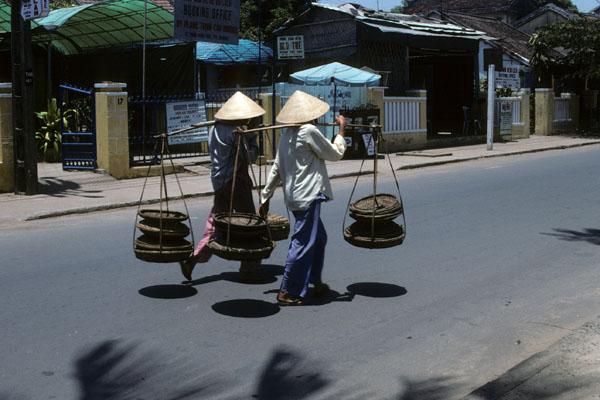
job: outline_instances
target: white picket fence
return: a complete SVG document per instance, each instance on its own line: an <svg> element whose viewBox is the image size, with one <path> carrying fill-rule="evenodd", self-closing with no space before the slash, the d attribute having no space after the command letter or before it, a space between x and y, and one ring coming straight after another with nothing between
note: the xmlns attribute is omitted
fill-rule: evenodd
<svg viewBox="0 0 600 400"><path fill-rule="evenodd" d="M507 101L511 102L512 108L512 125L519 125L523 124L521 112L521 97L501 97L496 99L495 106L495 123L497 127L500 119L500 103L503 101Z"/></svg>
<svg viewBox="0 0 600 400"><path fill-rule="evenodd" d="M556 97L554 101L554 122L563 122L571 120L570 109L569 107L570 103L570 98Z"/></svg>
<svg viewBox="0 0 600 400"><path fill-rule="evenodd" d="M420 103L426 102L426 98L420 97L384 97L384 134L414 132L422 132L426 131L426 127L420 126L421 120L420 109L421 111Z"/></svg>

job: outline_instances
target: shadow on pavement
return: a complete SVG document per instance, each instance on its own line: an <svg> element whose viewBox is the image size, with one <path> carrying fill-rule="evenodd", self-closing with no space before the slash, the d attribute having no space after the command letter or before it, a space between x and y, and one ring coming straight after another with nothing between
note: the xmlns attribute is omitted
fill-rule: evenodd
<svg viewBox="0 0 600 400"><path fill-rule="evenodd" d="M189 285L177 285L173 284L171 285L161 285L149 286L141 289L137 292L143 296L156 299L179 299L184 298L191 297L197 294L197 290L193 287Z"/></svg>
<svg viewBox="0 0 600 400"><path fill-rule="evenodd" d="M564 372L558 373L535 375L550 366L547 364L537 367L535 373L524 375L519 373L513 374L509 371L506 378L501 378L491 382L471 393L465 400L508 400L512 399L527 400L540 400L582 398L592 398L577 396L574 392L585 388L597 382L597 376L583 377L570 376ZM532 378L532 382L527 381Z"/></svg>
<svg viewBox="0 0 600 400"><path fill-rule="evenodd" d="M196 279L185 283L188 285L194 286L211 283L219 281L225 281L253 285L260 285L269 284L277 281L277 276L282 275L284 267L277 265L268 264L260 266L260 274L256 280L248 281L240 278L240 272L223 272L219 274Z"/></svg>
<svg viewBox="0 0 600 400"><path fill-rule="evenodd" d="M310 289L309 294L305 300L303 305L295 306L288 306L294 308L299 307L316 306L320 306L330 304L334 302L351 302L355 296L350 292L340 293L332 289L326 295L320 296L316 296L312 295L312 289ZM265 294L278 294L280 290L278 289L270 289L262 293Z"/></svg>
<svg viewBox="0 0 600 400"><path fill-rule="evenodd" d="M79 354L74 361L74 375L78 382L80 391L79 400L119 400L142 399L184 400L189 399L208 399L215 393L217 381L194 372L189 365L177 364L153 352L141 352L138 345L132 344L126 344L116 341L105 341Z"/></svg>
<svg viewBox="0 0 600 400"><path fill-rule="evenodd" d="M403 296L407 293L407 290L403 287L394 284L370 282L353 283L347 287L347 291L355 295L374 298L387 298Z"/></svg>
<svg viewBox="0 0 600 400"><path fill-rule="evenodd" d="M197 400L218 398L232 400L250 399L265 400L307 400L312 398L353 400L378 399L382 398L373 380L375 376L354 377L354 382L349 386L342 380L334 380L325 361L308 357L301 352L288 347L277 347L272 350L255 378L255 382L250 389L242 389L243 395L227 395L227 391L240 389L237 384L245 385L234 373L224 377L222 372L203 373L188 362L157 352L142 350L138 344L131 344L116 340L106 340L85 349L75 356L73 377L77 380L79 391L78 400L123 400L146 399L177 400ZM537 364L532 368L525 363L509 371L500 378L471 393L465 400L505 400L516 398L523 400L549 400L553 398L579 398L575 392L593 384L597 378L592 376L580 377L572 376L561 371L546 372L551 367L548 363ZM453 377L440 376L423 379L402 377L397 381L390 377L392 385L398 384L399 390L391 387L392 395L384 398L400 400L443 400L454 398L464 386ZM0 391L0 400L24 400L20 395ZM387 377L383 376L381 383L386 384ZM335 388L339 382L343 386Z"/></svg>
<svg viewBox="0 0 600 400"><path fill-rule="evenodd" d="M582 231L571 230L563 229L554 229L555 233L542 233L542 234L556 237L562 240L569 241L585 241L592 244L600 245L600 229L586 228Z"/></svg>
<svg viewBox="0 0 600 400"><path fill-rule="evenodd" d="M283 347L274 350L270 358L265 365L258 379L255 392L252 396L253 399L264 400L306 399L325 388L330 383L329 379L325 377L321 366L313 360L309 360L293 350L288 348Z"/></svg>
<svg viewBox="0 0 600 400"><path fill-rule="evenodd" d="M441 377L435 378L421 380L401 379L401 388L398 400L443 400L451 398L454 393L460 386L453 378L445 377Z"/></svg>
<svg viewBox="0 0 600 400"><path fill-rule="evenodd" d="M264 318L275 314L280 311L280 307L276 304L254 299L236 299L216 303L212 305L212 309L218 313L227 316L241 318Z"/></svg>
<svg viewBox="0 0 600 400"><path fill-rule="evenodd" d="M53 177L44 177L39 179L38 186L39 192L53 197L60 197L75 196L87 198L100 198L105 197L102 195L94 195L103 191L99 190L82 190L81 185L75 182Z"/></svg>
<svg viewBox="0 0 600 400"><path fill-rule="evenodd" d="M354 299L354 295L348 292L340 293L334 290L330 290L326 295L322 296L314 296L309 293L309 295L306 301L306 306L320 306L330 304L334 302L350 302Z"/></svg>

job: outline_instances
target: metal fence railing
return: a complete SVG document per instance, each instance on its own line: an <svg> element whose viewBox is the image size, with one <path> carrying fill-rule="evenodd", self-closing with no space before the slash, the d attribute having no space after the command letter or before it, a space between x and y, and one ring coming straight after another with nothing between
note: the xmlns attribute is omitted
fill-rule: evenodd
<svg viewBox="0 0 600 400"><path fill-rule="evenodd" d="M570 111L569 107L571 99L567 98L557 97L554 101L554 122L563 122L571 120Z"/></svg>
<svg viewBox="0 0 600 400"><path fill-rule="evenodd" d="M154 164L160 162L160 149L156 149L157 139L153 137L158 134L166 132L167 128L166 117L166 108L168 103L197 100L197 96L193 94L184 94L180 95L158 96L148 96L144 99L140 96L130 96L128 106L130 165L134 166ZM170 151L173 158L181 158L202 156L207 154L207 149L200 142L170 146Z"/></svg>
<svg viewBox="0 0 600 400"><path fill-rule="evenodd" d="M426 131L426 127L421 126L421 103L426 102L426 98L418 97L384 97L384 134L392 133L415 132L419 132Z"/></svg>
<svg viewBox="0 0 600 400"><path fill-rule="evenodd" d="M501 106L501 102L507 101L511 103L512 115L512 125L519 125L523 124L521 112L521 97L498 97L495 102L495 126L499 126Z"/></svg>

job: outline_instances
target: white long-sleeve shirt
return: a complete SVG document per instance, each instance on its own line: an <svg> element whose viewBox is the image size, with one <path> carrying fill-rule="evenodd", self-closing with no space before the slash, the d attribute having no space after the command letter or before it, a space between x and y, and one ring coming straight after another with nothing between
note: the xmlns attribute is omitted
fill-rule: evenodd
<svg viewBox="0 0 600 400"><path fill-rule="evenodd" d="M282 183L285 202L290 210L302 210L308 208L310 204L321 192L329 199L333 199L333 196L325 161L337 161L341 159L346 149L346 143L342 135L337 135L332 144L314 125L306 124L299 127L287 128L281 136L276 157L267 179L265 186L261 193L261 204L271 198L275 189L280 182Z"/></svg>

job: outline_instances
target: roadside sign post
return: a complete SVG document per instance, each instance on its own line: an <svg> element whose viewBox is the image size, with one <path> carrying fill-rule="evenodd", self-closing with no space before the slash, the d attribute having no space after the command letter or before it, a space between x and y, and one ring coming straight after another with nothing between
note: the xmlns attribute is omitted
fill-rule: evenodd
<svg viewBox="0 0 600 400"><path fill-rule="evenodd" d="M296 35L294 36L277 36L277 56L279 60L298 59L305 59L304 50L304 39L303 35Z"/></svg>
<svg viewBox="0 0 600 400"><path fill-rule="evenodd" d="M15 194L23 194L32 195L38 193L37 150L35 141L33 100L34 92L34 85L33 60L31 44L30 19L36 18L48 12L40 2L29 0L13 0L11 4L11 52L12 74L12 113L14 150ZM48 1L44 3L48 8Z"/></svg>
<svg viewBox="0 0 600 400"><path fill-rule="evenodd" d="M196 123L207 122L206 115L205 99L198 99L191 101L187 101L171 102L166 104L166 124L167 132L175 131L189 126ZM168 141L169 145L206 142L208 139L208 127L201 127L176 136L169 136Z"/></svg>
<svg viewBox="0 0 600 400"><path fill-rule="evenodd" d="M495 74L495 81L496 87L501 88L509 88L516 93L520 88L520 81L519 74L514 72L496 71Z"/></svg>
<svg viewBox="0 0 600 400"><path fill-rule="evenodd" d="M487 119L487 150L492 152L493 148L493 140L494 122L495 100L495 65L491 64L488 68L488 84Z"/></svg>

